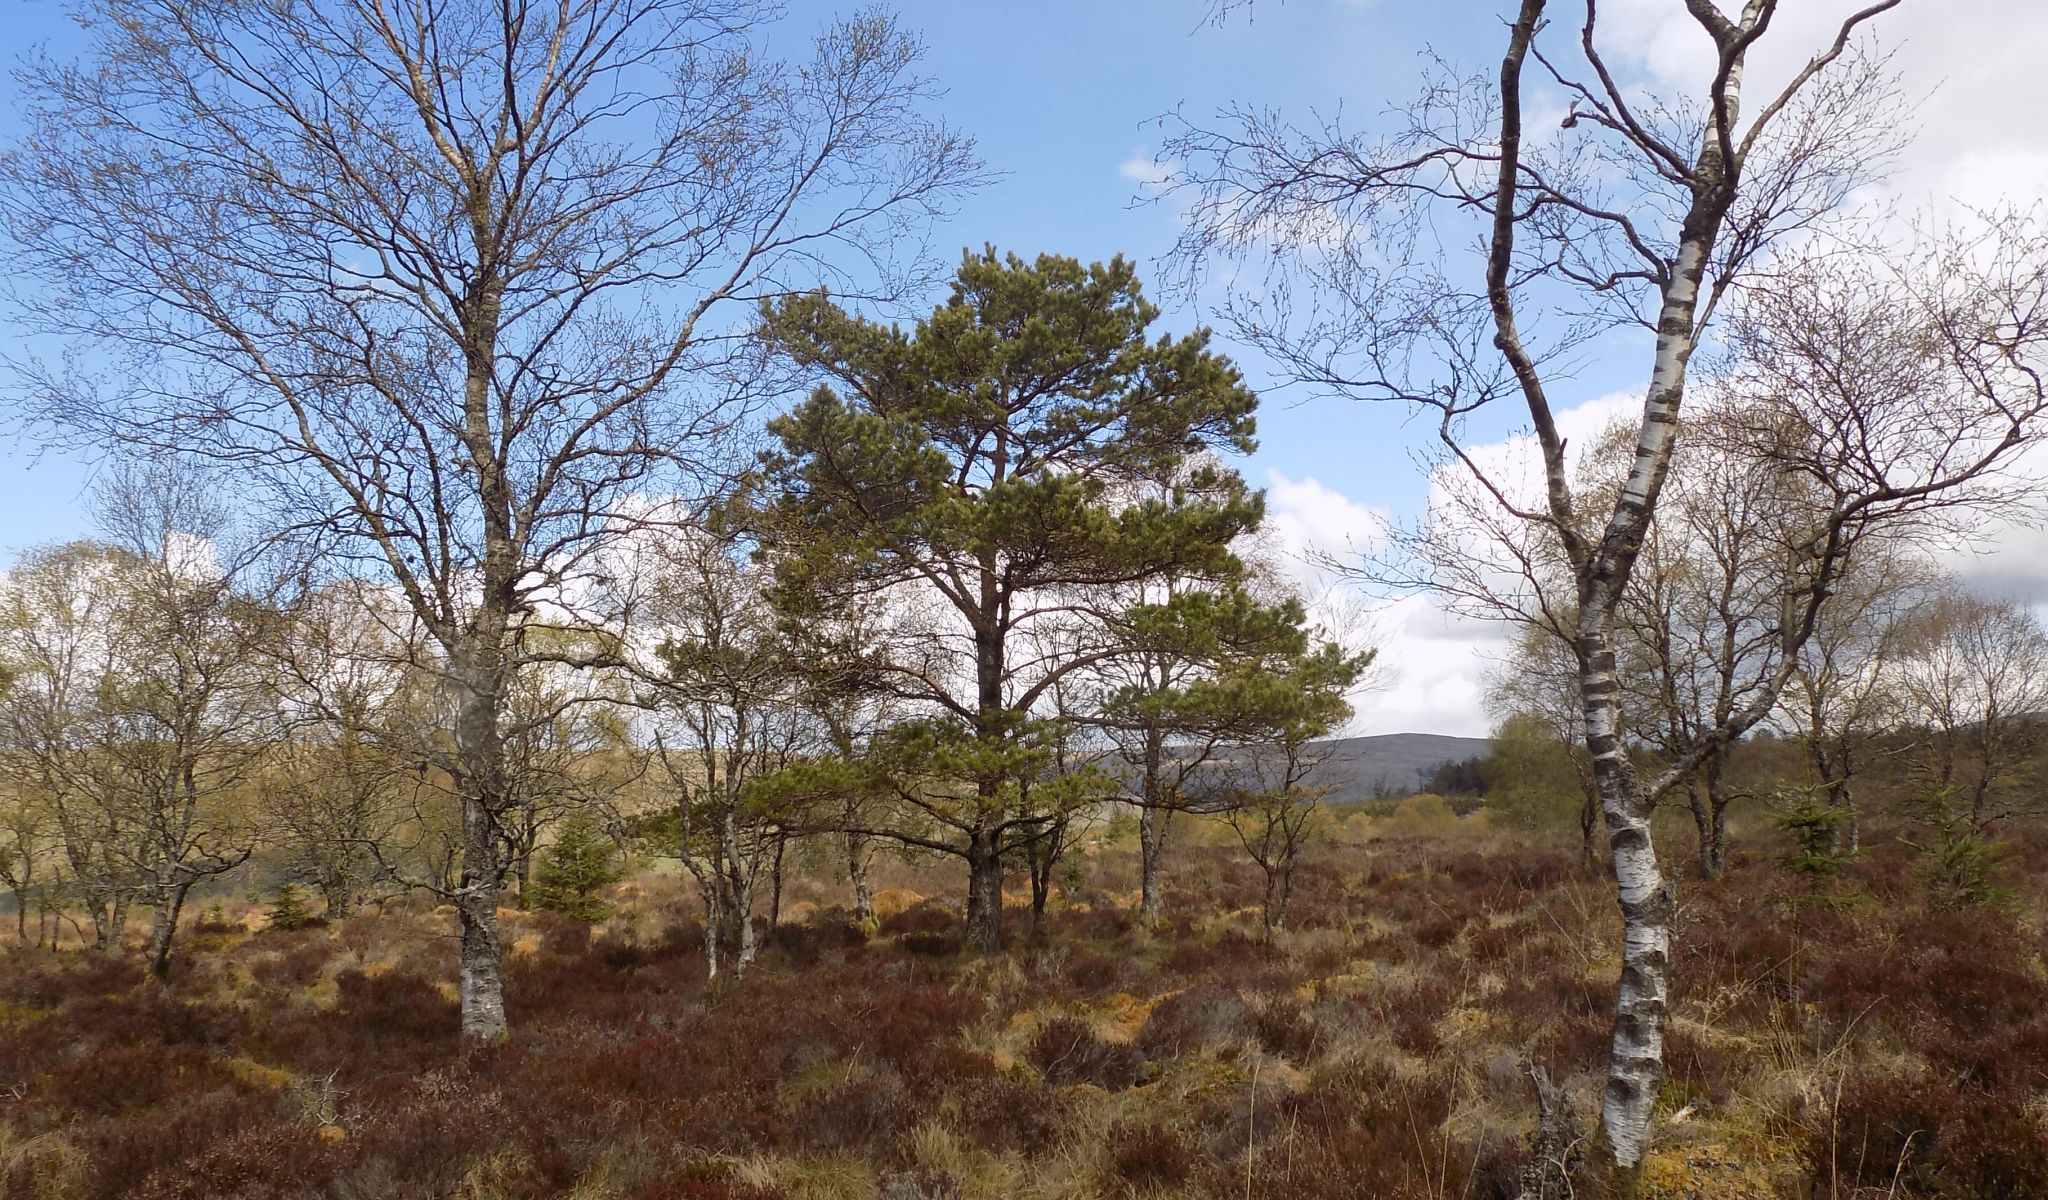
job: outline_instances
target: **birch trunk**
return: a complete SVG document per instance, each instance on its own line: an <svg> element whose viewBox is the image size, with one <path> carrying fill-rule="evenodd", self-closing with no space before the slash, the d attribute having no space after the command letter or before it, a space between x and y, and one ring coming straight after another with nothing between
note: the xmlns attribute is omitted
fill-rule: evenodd
<svg viewBox="0 0 2048 1200"><path fill-rule="evenodd" d="M868 850L865 837L849 832L845 837L849 882L852 888L855 923L865 930L872 929L877 919L873 891L868 870Z"/></svg>
<svg viewBox="0 0 2048 1200"><path fill-rule="evenodd" d="M462 841L456 897L460 934L459 994L462 1036L466 1041L485 1042L502 1039L507 1031L503 994L502 955L497 913L502 883L496 801L501 795L502 742L499 724L498 671L489 665L480 669L471 663L457 712L457 750L464 772L461 790Z"/></svg>
<svg viewBox="0 0 2048 1200"><path fill-rule="evenodd" d="M180 880L164 889L154 908L149 951L148 969L151 976L159 980L168 979L176 929L191 883L187 880Z"/></svg>
<svg viewBox="0 0 2048 1200"><path fill-rule="evenodd" d="M1629 1174L1638 1171L1649 1143L1655 1099L1663 1079L1663 1030L1667 1010L1671 895L1658 863L1650 826L1652 808L1628 760L1619 731L1619 686L1614 677L1611 645L1597 648L1585 680L1588 742L1600 784L1612 864L1624 926L1623 959L1616 1002L1609 1071L1602 1099L1602 1123L1615 1164Z"/></svg>
<svg viewBox="0 0 2048 1200"><path fill-rule="evenodd" d="M1703 876L1710 879L1719 877L1725 869L1727 836L1726 813L1729 801L1725 780L1725 766L1719 754L1709 759L1706 769L1705 797L1708 813L1706 836L1701 847L1700 865Z"/></svg>
<svg viewBox="0 0 2048 1200"><path fill-rule="evenodd" d="M96 905L93 912L95 924L94 950L105 953L116 953L121 949L126 929L129 898L125 893L118 893L102 907Z"/></svg>

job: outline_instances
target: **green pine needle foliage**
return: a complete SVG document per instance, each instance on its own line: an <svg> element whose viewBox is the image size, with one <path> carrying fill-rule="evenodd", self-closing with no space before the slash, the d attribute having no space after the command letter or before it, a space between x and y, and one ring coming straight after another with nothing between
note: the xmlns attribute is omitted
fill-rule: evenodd
<svg viewBox="0 0 2048 1200"><path fill-rule="evenodd" d="M279 930L294 930L308 927L319 921L308 906L304 891L297 885L288 883L279 888L273 908L267 913L268 928Z"/></svg>
<svg viewBox="0 0 2048 1200"><path fill-rule="evenodd" d="M1940 912L1999 906L2009 897L1999 883L1998 861L2003 847L1976 825L1950 789L1938 789L1920 798L1918 820L1926 832L1920 839L1907 841L1922 857L1918 873L1930 907Z"/></svg>
<svg viewBox="0 0 2048 1200"><path fill-rule="evenodd" d="M617 846L592 814L578 812L562 820L556 839L542 852L528 900L530 907L557 912L594 924L610 916L611 909L601 896L624 875Z"/></svg>
<svg viewBox="0 0 2048 1200"><path fill-rule="evenodd" d="M1846 818L1846 811L1830 803L1813 789L1794 789L1781 794L1772 808L1772 822L1791 839L1792 848L1781 860L1789 870L1816 883L1839 876L1849 861L1841 849L1841 834Z"/></svg>

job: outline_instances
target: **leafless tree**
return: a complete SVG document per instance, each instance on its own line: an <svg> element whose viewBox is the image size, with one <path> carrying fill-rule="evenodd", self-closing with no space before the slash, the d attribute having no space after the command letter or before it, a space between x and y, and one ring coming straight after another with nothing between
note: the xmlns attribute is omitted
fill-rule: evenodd
<svg viewBox="0 0 2048 1200"><path fill-rule="evenodd" d="M93 922L92 945L105 952L119 948L135 886L119 847L130 831L114 819L116 811L92 785L99 776L90 769L92 751L79 727L107 671L105 633L118 608L118 596L107 547L85 542L25 552L6 575L4 654L10 682L0 714L7 749L3 758L13 805L46 805L71 894Z"/></svg>
<svg viewBox="0 0 2048 1200"><path fill-rule="evenodd" d="M430 754L438 715L430 698L431 679L410 668L418 647L410 611L387 591L362 581L344 581L297 596L289 607L270 686L283 739L271 761L263 812L267 841L290 854L296 870L310 879L323 896L330 919L347 919L380 885L403 886L406 871L398 848L405 840L421 764Z"/></svg>
<svg viewBox="0 0 2048 1200"><path fill-rule="evenodd" d="M1265 876L1260 915L1267 936L1284 927L1291 900L1294 871L1301 852L1310 842L1322 798L1330 789L1314 782L1315 772L1327 755L1311 736L1300 736L1299 731L1287 731L1273 741L1240 747L1228 764L1227 773L1238 778L1236 795L1218 806L1242 846Z"/></svg>
<svg viewBox="0 0 2048 1200"><path fill-rule="evenodd" d="M118 946L130 902L146 904L153 914L147 959L152 975L166 976L185 899L194 885L244 863L256 843L243 789L257 759L277 741L263 684L264 646L277 632L274 609L242 590L225 511L191 477L151 468L114 474L98 496L98 518L109 539L32 555L17 573L5 650L16 677L7 697L16 790L38 792L49 804L102 949Z"/></svg>
<svg viewBox="0 0 2048 1200"><path fill-rule="evenodd" d="M176 928L191 887L243 864L255 849L255 827L242 792L261 758L279 740L264 686L268 656L262 650L281 630L276 611L263 596L246 591L251 549L237 538L233 515L199 478L158 465L111 475L98 494L98 520L121 553L122 608L105 627L108 671L88 722L100 732L90 739L96 763L112 772L106 793L118 797L139 835L132 844L133 866L152 914L148 967L157 978L169 972Z"/></svg>
<svg viewBox="0 0 2048 1200"><path fill-rule="evenodd" d="M48 333L99 349L92 378L30 367L25 405L56 429L138 451L205 456L246 471L252 495L329 553L328 564L390 581L423 626L452 696L453 742L434 760L461 800L461 1030L473 1040L505 1032L496 913L507 810L508 702L521 670L561 654L537 629L588 623L602 551L637 525L632 493L697 493L756 382L750 319L762 299L820 285L872 297L899 250L979 172L968 143L923 117L917 43L873 12L831 25L796 62L768 54L757 35L778 10L764 0L397 1L225 6L194 0L93 4L89 57L77 65L35 60L25 68L26 136L0 162L0 215L26 275L48 290L36 311Z"/></svg>
<svg viewBox="0 0 2048 1200"><path fill-rule="evenodd" d="M814 756L828 746L827 728L805 704L806 681L761 589L766 575L744 563L745 548L730 537L707 531L663 539L655 572L656 668L649 669L656 725L664 734L657 753L675 795L676 852L697 882L706 905L707 950L714 977L725 960L736 975L746 972L758 951L753 911L763 876L774 871L792 821L792 796L762 791L762 782L806 756Z"/></svg>
<svg viewBox="0 0 2048 1200"><path fill-rule="evenodd" d="M2038 238L2029 230L1997 229L1974 251L1942 255L1947 274L1868 267L1819 282L1827 261L1788 275L1783 266L1897 147L1896 93L1880 59L1858 52L1857 30L1898 2L1881 0L1855 11L1784 84L1758 98L1744 93L1749 60L1780 12L1776 0L1750 0L1732 15L1707 0L1684 0L1707 55L1695 95L1662 94L1616 75L1595 3L1556 23L1545 0L1520 0L1496 74L1463 78L1438 71L1390 138L1361 137L1333 117L1304 130L1265 110L1236 110L1215 128L1187 122L1163 149L1190 217L1177 256L1193 289L1210 261L1259 257L1273 268L1223 306L1232 324L1300 379L1347 395L1409 402L1436 411L1445 452L1526 570L1460 596L1485 611L1547 625L1572 645L1625 929L1613 1043L1601 1114L1608 1162L1626 1188L1639 1188L1662 1071L1672 897L1652 843L1650 819L1657 801L1769 712L1779 684L1769 682L1682 758L1645 775L1630 756L1617 667L1616 616L1670 474L1693 355L1731 304L1747 318L1730 328L1751 385L1799 403L1801 428L1773 432L1785 472L1804 472L1832 503L1806 543L1813 552L1779 630L1786 672L1852 546L1870 525L1967 496L2025 440L2041 407ZM1591 338L1635 329L1648 376L1624 474L1605 496L1578 496L1553 390ZM1539 470L1528 488L1472 456L1460 435L1467 415L1504 399L1526 411ZM1561 130L1526 128L1528 100L1539 89L1568 99ZM1457 594L1475 579L1470 568L1436 580L1423 560L1417 581ZM1566 589L1536 588L1551 562L1561 566Z"/></svg>
<svg viewBox="0 0 2048 1200"><path fill-rule="evenodd" d="M1855 570L1839 583L1801 651L1796 671L1781 698L1778 721L1790 729L1805 747L1813 782L1842 813L1840 848L1853 854L1861 848L1861 813L1855 783L1884 751L1903 718L1903 705L1889 668L1900 649L1899 622L1921 597L1932 578L1932 567L1909 547L1887 547L1880 543L1870 547Z"/></svg>
<svg viewBox="0 0 2048 1200"><path fill-rule="evenodd" d="M1784 692L1789 654L1795 680L1810 660L1784 633L1784 625L1801 617L1795 600L1809 585L1807 574L1815 565L1809 542L1834 501L1797 472L1784 470L1776 411L1744 411L1738 398L1705 399L1680 425L1672 472L1617 613L1619 674L1631 738L1666 762L1697 761L1696 774L1682 786L1698 832L1698 868L1706 878L1720 875L1726 860L1726 814L1734 796L1729 767L1733 746L1720 732L1768 692ZM1831 568L1830 597L1844 590L1865 591L1898 560L1872 537ZM1622 445L1602 448L1626 451L1634 430L1625 430ZM1747 401L1775 407L1777 396Z"/></svg>
<svg viewBox="0 0 2048 1200"><path fill-rule="evenodd" d="M1600 796L1583 734L1584 708L1578 695L1579 673L1570 646L1537 626L1524 627L1509 658L1497 666L1489 678L1488 707L1498 723L1518 715L1536 719L1556 742L1569 765L1580 799L1578 816L1582 862L1590 867L1602 861L1597 833L1601 818Z"/></svg>
<svg viewBox="0 0 2048 1200"><path fill-rule="evenodd" d="M1899 621L1887 675L1903 701L1905 722L1920 732L1924 773L1931 789L1953 793L1979 828L2022 811L2039 811L2022 771L2038 756L2044 719L2048 721L2048 634L2030 611L2013 602L1980 597L1952 587L1934 592Z"/></svg>
<svg viewBox="0 0 2048 1200"><path fill-rule="evenodd" d="M0 798L0 884L6 885L16 905L17 944L28 945L28 917L32 897L43 900L45 909L56 884L57 845L52 835L54 822L49 807L42 797L25 793L17 786L10 786L4 798ZM39 919L35 944L42 945L47 935L46 925Z"/></svg>

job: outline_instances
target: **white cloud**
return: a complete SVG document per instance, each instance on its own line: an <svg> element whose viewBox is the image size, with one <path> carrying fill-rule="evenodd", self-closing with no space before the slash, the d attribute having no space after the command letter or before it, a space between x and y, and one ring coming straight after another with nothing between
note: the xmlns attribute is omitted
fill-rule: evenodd
<svg viewBox="0 0 2048 1200"><path fill-rule="evenodd" d="M1277 470L1268 472L1268 521L1289 572L1312 590L1320 590L1328 578L1330 562L1355 561L1381 544L1388 517L1384 509L1361 503L1311 477L1297 479Z"/></svg>
<svg viewBox="0 0 2048 1200"><path fill-rule="evenodd" d="M1442 596L1416 593L1386 604L1374 614L1378 688L1358 697L1353 733L1427 732L1484 737L1491 725L1485 709L1486 679L1505 652L1515 630L1506 622L1457 613ZM1529 502L1541 497L1540 457L1532 434L1519 432L1497 441L1468 446L1467 454L1507 495ZM1559 411L1556 419L1574 469L1616 418L1640 409L1640 392L1614 392ZM1294 487L1281 504L1283 474L1273 471L1276 527L1283 509L1302 527L1311 513L1323 514L1328 529L1346 528L1345 512L1375 512L1370 507L1337 495L1311 480ZM1430 502L1442 516L1458 493L1471 491L1469 468L1450 462L1438 468L1431 479ZM1466 550L1477 562L1489 561L1484 537L1470 530ZM1514 585L1511 567L1498 563L1503 593Z"/></svg>
<svg viewBox="0 0 2048 1200"><path fill-rule="evenodd" d="M1133 155L1120 165L1119 172L1122 177L1138 185L1141 193L1150 194L1162 189L1173 180L1177 172L1177 164L1162 161L1150 155L1141 152Z"/></svg>
<svg viewBox="0 0 2048 1200"><path fill-rule="evenodd" d="M1381 686L1357 698L1352 733L1424 732L1483 737L1490 727L1484 708L1485 680L1500 650L1501 626L1477 624L1449 613L1435 596L1417 595L1403 598L1379 610L1376 670Z"/></svg>
<svg viewBox="0 0 2048 1200"><path fill-rule="evenodd" d="M2048 42L2048 7L2035 0L1959 0L1945 4L1905 4L1865 24L1866 42L1889 54L1902 91L1899 105L1884 118L1910 122L1917 135L1905 151L1886 192L1912 210L1985 207L2006 200L2025 203L2048 198L2048 143L2037 115L2048 108L2048 73L2038 69L2039 48ZM1639 79L1648 89L1698 95L1714 65L1711 46L1697 22L1670 0L1619 0L1601 9L1600 46L1631 84ZM1816 0L1782 7L1751 56L1744 89L1752 111L1773 95L1831 39L1845 16L1864 6L1864 0Z"/></svg>

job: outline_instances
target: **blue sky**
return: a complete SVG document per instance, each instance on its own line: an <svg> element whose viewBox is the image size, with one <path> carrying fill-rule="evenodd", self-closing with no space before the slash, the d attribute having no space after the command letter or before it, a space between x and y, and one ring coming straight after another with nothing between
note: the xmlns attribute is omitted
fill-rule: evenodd
<svg viewBox="0 0 2048 1200"><path fill-rule="evenodd" d="M1027 255L1047 250L1094 260L1122 252L1149 269L1177 231L1171 207L1134 203L1142 170L1162 136L1154 119L1179 107L1202 117L1235 100L1272 106L1300 121L1342 105L1349 123L1368 123L1412 94L1426 46L1465 66L1487 69L1502 43L1501 5L1477 0L1261 0L1219 26L1207 19L1212 0L898 0L894 9L928 44L927 72L949 92L939 112L974 138L999 181L971 197L934 241L947 255L988 242ZM1895 49L1919 133L1890 195L1913 212L2013 198L2048 199L2048 74L2033 60L2048 41L2048 7L2035 0L1910 0L1881 27L1884 44ZM1365 537L1373 511L1412 518L1427 493L1428 477L1412 458L1433 430L1401 409L1269 393L1260 418L1262 446L1245 473L1271 490L1271 506L1284 541L1333 548ZM1500 633L1451 618L1425 596L1387 607L1374 621L1386 668L1382 687L1363 703L1356 729L1484 733L1483 685ZM87 471L79 461L13 444L0 449L0 562L22 546L79 535L89 526L80 502ZM1699 68L1699 35L1677 0L1601 0L1604 40L1613 59L1645 83L1684 85ZM1752 79L1788 71L1820 44L1851 0L1789 0ZM1640 355L1604 354L1553 393L1591 431L1638 381ZM62 51L77 39L59 0L13 0L7 14L12 41ZM2001 531L1986 575L2017 571L2048 597L2048 538L2035 529ZM793 0L776 48L792 54L829 17L852 6L827 0ZM17 135L12 80L0 80L0 144ZM1506 439L1511 423L1505 413L1474 431L1477 441ZM1239 355L1255 387L1269 382L1258 360ZM1185 329L1197 314L1168 308L1167 324ZM0 345L20 343L0 313ZM1571 21L1579 6L1559 4L1560 20Z"/></svg>
<svg viewBox="0 0 2048 1200"><path fill-rule="evenodd" d="M1345 101L1355 111L1376 111L1407 91L1425 42L1447 49L1496 38L1498 25L1477 5L1320 2L1267 3L1220 26L1206 19L1205 0L1063 0L1001 4L970 0L905 0L896 11L928 44L927 72L949 92L939 111L976 140L999 181L971 197L934 240L940 248L994 245L1028 255L1047 250L1093 260L1123 252L1147 267L1172 243L1175 216L1167 206L1136 204L1135 167L1149 159L1160 136L1155 118L1179 106L1203 115L1232 100L1257 101L1300 112ZM1261 415L1262 447L1249 472L1263 483L1275 469L1293 480L1320 479L1371 504L1412 507L1424 485L1403 448L1426 427L1404 425L1404 412L1273 396ZM0 554L84 532L86 519L77 500L88 473L76 460L16 443L0 459ZM57 0L19 0L11 16L21 40L60 52L78 36ZM787 49L844 6L803 0L773 35ZM18 128L12 79L0 84L0 140L11 140ZM1167 314L1167 323L1184 328L1197 318L1184 308ZM1266 382L1259 362L1245 361L1254 384Z"/></svg>

